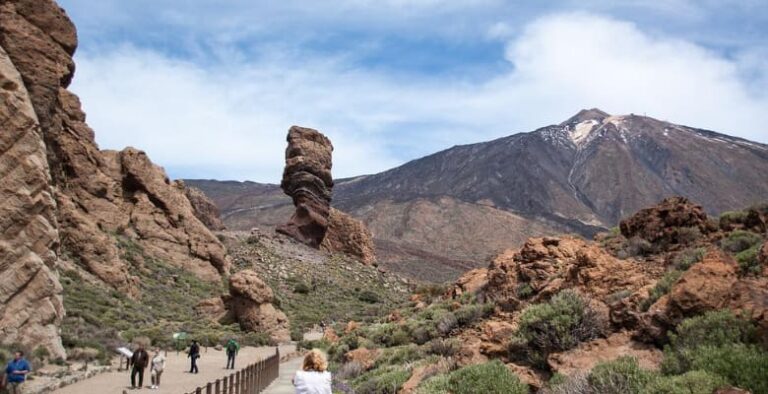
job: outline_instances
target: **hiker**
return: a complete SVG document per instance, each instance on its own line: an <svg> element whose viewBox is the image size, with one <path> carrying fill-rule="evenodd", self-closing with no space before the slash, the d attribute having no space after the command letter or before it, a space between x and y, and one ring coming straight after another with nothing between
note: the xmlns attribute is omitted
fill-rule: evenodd
<svg viewBox="0 0 768 394"><path fill-rule="evenodd" d="M149 360L149 356L142 344L138 344L137 349L133 354L130 360L130 364L132 365L131 374L131 385L132 389L141 388L143 385L143 381L144 371L148 364ZM136 384L136 375L138 375L138 387Z"/></svg>
<svg viewBox="0 0 768 394"><path fill-rule="evenodd" d="M305 356L301 370L297 371L293 379L293 383L296 390L296 394L332 394L331 387L332 378L330 372L326 371L328 363L324 355L318 349L314 349Z"/></svg>
<svg viewBox="0 0 768 394"><path fill-rule="evenodd" d="M240 348L239 344L232 338L230 338L226 345L227 365L226 369L235 369L235 358Z"/></svg>
<svg viewBox="0 0 768 394"><path fill-rule="evenodd" d="M14 354L14 359L10 361L5 369L5 379L7 382L8 392L12 394L22 394L22 387L26 379L26 375L30 373L31 367L28 361L23 358L24 354L22 350L17 350Z"/></svg>
<svg viewBox="0 0 768 394"><path fill-rule="evenodd" d="M151 361L151 368L150 372L151 376L151 389L158 389L160 385L161 377L165 367L166 362L166 358L162 354L160 348L156 348L155 354Z"/></svg>
<svg viewBox="0 0 768 394"><path fill-rule="evenodd" d="M198 374L197 360L200 356L200 348L197 341L193 340L188 352L188 356L191 360L191 365L189 373L193 373Z"/></svg>

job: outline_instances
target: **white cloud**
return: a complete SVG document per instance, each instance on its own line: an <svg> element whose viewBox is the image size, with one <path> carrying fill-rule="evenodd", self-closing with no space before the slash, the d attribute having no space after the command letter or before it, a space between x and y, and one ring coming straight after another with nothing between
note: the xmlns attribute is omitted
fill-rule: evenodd
<svg viewBox="0 0 768 394"><path fill-rule="evenodd" d="M477 84L447 79L402 80L375 70L353 68L342 59L265 52L258 60L245 61L233 53L230 63L200 65L171 59L159 53L129 46L78 55L78 73L72 90L80 94L101 146L116 149L130 144L146 150L156 162L172 170L172 175L277 181L281 174L286 131L292 123L316 128L328 134L334 142L334 174L338 177L380 171L400 163L407 155L400 150L424 154L459 143L476 142L559 122L582 108L598 107L613 113L641 113L690 126L707 128L768 143L768 93L766 63L752 54L728 59L686 41L646 34L632 24L600 16L576 13L555 15L531 22L508 46L506 58L514 67L511 72ZM744 79L746 71L763 78Z"/></svg>

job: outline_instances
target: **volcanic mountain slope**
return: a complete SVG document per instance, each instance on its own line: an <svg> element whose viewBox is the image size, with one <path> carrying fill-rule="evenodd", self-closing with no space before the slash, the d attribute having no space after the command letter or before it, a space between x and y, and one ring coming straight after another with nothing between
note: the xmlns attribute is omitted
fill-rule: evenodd
<svg viewBox="0 0 768 394"><path fill-rule="evenodd" d="M768 146L721 134L635 115L613 116L597 109L582 111L560 124L487 142L453 147L382 173L337 181L333 205L362 219L373 233L382 265L408 274L436 279L448 278L467 268L476 266L494 253L509 245L520 244L528 236L575 232L589 237L602 228L614 227L623 216L671 195L682 195L701 203L708 213L713 214L759 202L762 196L768 195ZM274 216L286 216L290 202L272 185L207 181L189 181L210 196L222 209L226 223L233 228L272 225Z"/></svg>

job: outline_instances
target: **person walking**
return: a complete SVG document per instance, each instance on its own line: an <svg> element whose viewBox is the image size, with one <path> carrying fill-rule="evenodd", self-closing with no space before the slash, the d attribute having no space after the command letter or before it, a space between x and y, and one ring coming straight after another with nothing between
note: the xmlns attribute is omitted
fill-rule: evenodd
<svg viewBox="0 0 768 394"><path fill-rule="evenodd" d="M188 356L191 360L191 365L189 373L193 373L198 374L197 360L200 356L200 348L197 341L193 340L188 353Z"/></svg>
<svg viewBox="0 0 768 394"><path fill-rule="evenodd" d="M21 394L26 377L31 371L30 363L24 358L24 352L19 350L14 353L14 359L9 362L5 369L6 378L9 393L14 394Z"/></svg>
<svg viewBox="0 0 768 394"><path fill-rule="evenodd" d="M297 371L293 379L296 394L332 394L331 387L332 378L331 373L327 371L328 362L325 356L317 349L314 349L305 356L301 370Z"/></svg>
<svg viewBox="0 0 768 394"><path fill-rule="evenodd" d="M151 368L150 372L151 376L151 389L158 389L160 386L161 376L164 370L166 362L166 358L162 355L161 350L157 348L154 356L151 361Z"/></svg>
<svg viewBox="0 0 768 394"><path fill-rule="evenodd" d="M226 369L235 369L235 358L240 349L240 345L232 338L230 338L226 345L227 365Z"/></svg>
<svg viewBox="0 0 768 394"><path fill-rule="evenodd" d="M143 385L144 371L148 364L149 360L149 356L142 344L138 344L137 350L133 354L130 360L132 366L131 373L131 385L132 389L140 389ZM138 374L138 387L136 384L136 378Z"/></svg>

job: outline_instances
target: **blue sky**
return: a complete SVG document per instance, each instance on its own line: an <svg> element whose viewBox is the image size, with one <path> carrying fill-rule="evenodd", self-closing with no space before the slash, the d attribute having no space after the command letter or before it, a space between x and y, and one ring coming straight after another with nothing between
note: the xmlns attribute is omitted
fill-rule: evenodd
<svg viewBox="0 0 768 394"><path fill-rule="evenodd" d="M76 57L78 67L72 90L79 94L101 148L118 149L129 145L143 149L174 178L215 178L276 182L281 177L286 130L294 124L317 128L330 136L334 144L334 174L338 177L377 172L454 145L483 141L560 122L583 108L598 107L613 114L638 113L768 143L768 2L763 0L725 1L689 0L649 1L362 0L266 1L240 0L59 0L79 28L80 45Z"/></svg>

